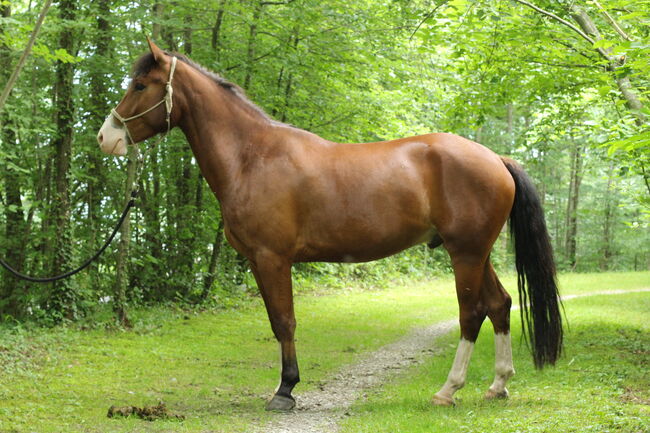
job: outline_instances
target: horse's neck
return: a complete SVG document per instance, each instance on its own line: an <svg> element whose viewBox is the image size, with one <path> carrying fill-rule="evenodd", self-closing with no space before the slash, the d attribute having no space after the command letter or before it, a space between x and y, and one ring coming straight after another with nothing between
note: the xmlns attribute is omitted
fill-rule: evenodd
<svg viewBox="0 0 650 433"><path fill-rule="evenodd" d="M185 104L183 119L179 125L185 134L191 146L202 173L219 200L223 203L235 190L235 184L242 174L244 164L249 161L253 154L252 149L257 138L263 136L271 126L268 120L256 116L245 107L242 101L239 106L237 101L232 101L233 97L227 97L234 104L223 104L223 98L213 100L204 98L201 102L188 98L191 103Z"/></svg>

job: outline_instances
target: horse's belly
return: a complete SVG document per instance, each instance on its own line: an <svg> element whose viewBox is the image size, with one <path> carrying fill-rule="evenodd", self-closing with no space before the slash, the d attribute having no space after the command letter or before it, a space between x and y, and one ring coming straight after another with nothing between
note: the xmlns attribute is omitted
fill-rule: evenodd
<svg viewBox="0 0 650 433"><path fill-rule="evenodd" d="M370 234L366 236L361 236L357 233L349 233L344 239L340 235L332 237L328 240L314 241L304 244L298 251L294 261L299 262L308 262L315 261L352 263L372 261L390 256L418 244L431 241L438 232L431 226L414 230L408 230L397 233L380 236L374 236Z"/></svg>

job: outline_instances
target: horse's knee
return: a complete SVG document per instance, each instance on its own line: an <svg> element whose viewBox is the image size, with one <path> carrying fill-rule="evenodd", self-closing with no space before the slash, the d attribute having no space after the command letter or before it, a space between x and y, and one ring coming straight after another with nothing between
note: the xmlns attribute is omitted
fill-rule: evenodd
<svg viewBox="0 0 650 433"><path fill-rule="evenodd" d="M274 334L277 340L281 342L284 341L289 341L293 340L294 335L296 326L296 321L294 317L279 317L271 320L271 326Z"/></svg>

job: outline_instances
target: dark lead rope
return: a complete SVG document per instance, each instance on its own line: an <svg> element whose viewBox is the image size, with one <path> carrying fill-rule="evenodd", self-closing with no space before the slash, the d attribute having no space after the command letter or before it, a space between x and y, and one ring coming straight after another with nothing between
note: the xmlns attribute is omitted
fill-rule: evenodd
<svg viewBox="0 0 650 433"><path fill-rule="evenodd" d="M1 265L15 276L22 279L32 282L40 283L44 283L56 281L66 278L75 274L86 268L104 252L113 240L126 218L130 210L134 206L137 193L137 189L134 189L131 193L131 198L128 202L117 224L111 234L103 245L93 256L88 259L81 265L75 269L59 275L51 277L33 277L22 273L16 270L12 267L2 258L0 258L0 265Z"/></svg>
<svg viewBox="0 0 650 433"><path fill-rule="evenodd" d="M31 282L44 283L56 281L69 277L79 272L88 266L104 252L116 235L134 204L138 191L138 184L145 158L149 151L163 141L167 136L171 129L171 113L173 106L173 90L172 83L177 61L177 57L172 57L172 61L169 74L165 95L161 101L143 112L127 118L123 118L114 108L110 113L121 122L126 130L130 143L134 145L139 162L139 167L136 171L134 184L134 188L131 193L131 198L127 204L115 228L105 243L92 257L85 261L82 265L75 269L56 276L43 278L33 277L23 274L16 270L11 266L2 258L0 258L0 265L17 277ZM156 143L148 148L144 156L141 156L137 144L132 138L126 122L143 116L163 104L165 105L167 129L165 133L161 135Z"/></svg>

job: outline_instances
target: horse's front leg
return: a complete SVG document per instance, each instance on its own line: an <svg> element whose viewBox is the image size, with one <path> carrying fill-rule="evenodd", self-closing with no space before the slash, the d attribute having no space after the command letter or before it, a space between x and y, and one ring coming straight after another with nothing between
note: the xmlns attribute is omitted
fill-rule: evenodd
<svg viewBox="0 0 650 433"><path fill-rule="evenodd" d="M270 252L256 254L255 261L251 260L251 267L263 298L274 334L280 345L281 353L281 382L273 397L267 404L266 410L289 410L295 407L295 401L291 394L294 387L299 381L299 374L294 341L294 333L296 325L293 306L291 272L291 262Z"/></svg>

